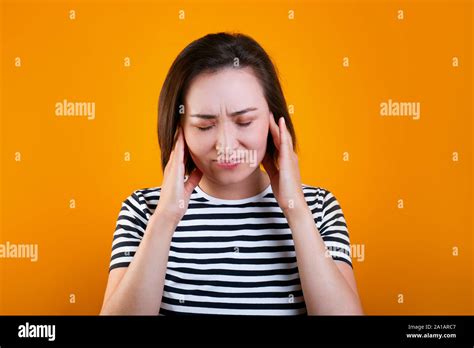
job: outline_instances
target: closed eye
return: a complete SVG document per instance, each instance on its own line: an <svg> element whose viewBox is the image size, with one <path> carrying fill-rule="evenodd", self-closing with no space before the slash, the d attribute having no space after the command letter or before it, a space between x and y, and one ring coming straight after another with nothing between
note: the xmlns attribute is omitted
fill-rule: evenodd
<svg viewBox="0 0 474 348"><path fill-rule="evenodd" d="M243 127L247 127L253 122L249 121L251 122L242 123L238 123L239 126Z"/></svg>
<svg viewBox="0 0 474 348"><path fill-rule="evenodd" d="M196 127L201 131L206 131L212 128L214 126L210 126L206 127Z"/></svg>
<svg viewBox="0 0 474 348"><path fill-rule="evenodd" d="M212 124L211 126L205 127L196 127L201 131L205 131L209 130L213 127L214 127ZM244 123L236 123L241 127L247 127L253 122L251 121Z"/></svg>

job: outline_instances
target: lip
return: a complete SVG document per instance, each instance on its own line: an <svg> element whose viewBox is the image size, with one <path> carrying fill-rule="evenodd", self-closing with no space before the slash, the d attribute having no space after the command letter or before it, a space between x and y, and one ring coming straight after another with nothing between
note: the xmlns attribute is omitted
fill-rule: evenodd
<svg viewBox="0 0 474 348"><path fill-rule="evenodd" d="M223 162L215 161L218 167L225 169L233 169L237 167L240 163L238 162Z"/></svg>

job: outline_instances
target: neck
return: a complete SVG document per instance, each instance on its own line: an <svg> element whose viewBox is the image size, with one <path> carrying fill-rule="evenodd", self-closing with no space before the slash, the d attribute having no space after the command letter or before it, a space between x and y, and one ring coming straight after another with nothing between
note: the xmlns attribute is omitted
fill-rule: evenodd
<svg viewBox="0 0 474 348"><path fill-rule="evenodd" d="M227 199L231 200L236 199L245 199L256 195L262 192L271 183L267 173L263 172L258 166L255 171L244 180L240 182L232 184L220 184L211 180L204 175L201 179L199 186L204 192L214 197L221 199Z"/></svg>

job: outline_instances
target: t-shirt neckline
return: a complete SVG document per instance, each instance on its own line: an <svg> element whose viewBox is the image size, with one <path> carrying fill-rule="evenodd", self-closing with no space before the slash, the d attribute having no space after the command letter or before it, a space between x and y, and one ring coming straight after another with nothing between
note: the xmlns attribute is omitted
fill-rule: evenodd
<svg viewBox="0 0 474 348"><path fill-rule="evenodd" d="M201 196L205 198L209 201L214 203L227 204L238 204L247 203L251 202L256 201L271 192L271 184L267 184L269 185L262 191L256 195L247 198L239 199L223 199L215 197L204 192L198 185L195 187L195 191Z"/></svg>

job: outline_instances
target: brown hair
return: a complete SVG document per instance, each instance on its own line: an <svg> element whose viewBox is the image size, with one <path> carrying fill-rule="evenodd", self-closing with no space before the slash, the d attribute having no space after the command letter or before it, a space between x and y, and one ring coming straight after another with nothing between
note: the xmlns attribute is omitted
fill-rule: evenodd
<svg viewBox="0 0 474 348"><path fill-rule="evenodd" d="M174 135L179 124L185 97L192 80L200 73L212 73L224 68L232 67L237 68L251 67L262 87L269 109L273 114L277 125L279 117L283 116L293 140L293 145L296 151L296 139L294 129L288 111L286 101L279 80L277 71L270 58L261 46L251 37L238 33L222 33L209 34L192 42L179 53L169 70L160 93L158 105L158 138L161 151L161 162L163 171L169 159L174 143ZM270 132L267 141L267 150L276 163L276 150ZM195 167L192 157L186 156L185 170L186 174L190 174Z"/></svg>

